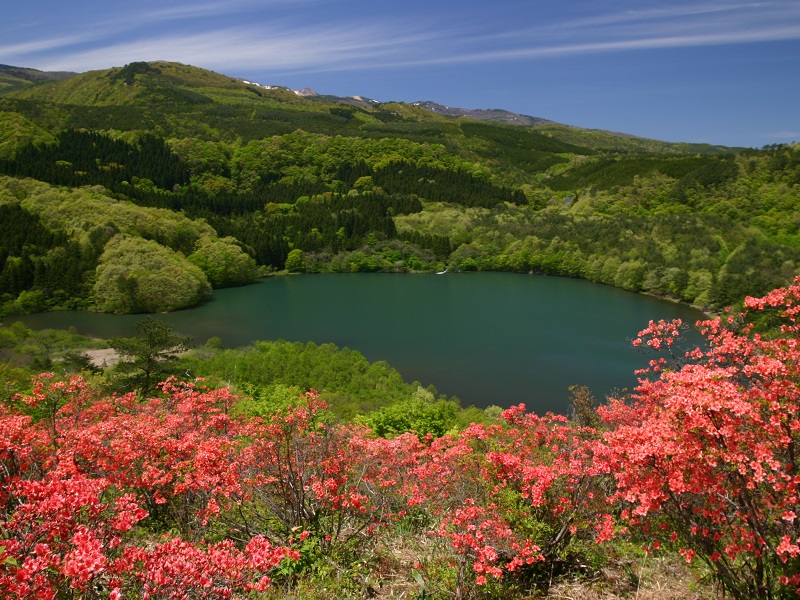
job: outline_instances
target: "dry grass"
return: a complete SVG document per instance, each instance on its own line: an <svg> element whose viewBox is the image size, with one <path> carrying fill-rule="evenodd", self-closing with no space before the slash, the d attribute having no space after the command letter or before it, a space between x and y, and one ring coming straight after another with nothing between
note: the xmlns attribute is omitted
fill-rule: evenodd
<svg viewBox="0 0 800 600"><path fill-rule="evenodd" d="M699 583L697 575L677 558L651 559L644 565L632 565L639 568L639 573L634 573L630 570L608 568L590 578L554 582L546 593L514 593L509 590L502 596L503 600L716 600L720 598L711 587ZM383 564L373 565L374 569L368 577L358 582L352 581L348 589L333 580L308 587L302 586L289 592L276 589L268 597L272 599L313 600L373 599L378 600L419 600L424 598L437 599L454 598L453 591L448 589L439 582L432 582L425 590L413 578L410 566L404 562L403 566L385 558ZM483 589L477 589L469 597L475 600L499 600L497 593L485 594Z"/></svg>
<svg viewBox="0 0 800 600"><path fill-rule="evenodd" d="M631 562L608 567L590 576L553 581L546 592L504 596L509 599L518 598L522 600L716 600L720 597L711 586L700 581L698 573L694 571L678 556L649 557L641 563ZM408 548L398 548L397 563L385 566L395 567L378 576L378 581L373 580L373 595L367 596L384 600L395 599L411 600L425 597L420 587L411 576L409 565L411 557ZM449 597L448 591L441 588L429 597ZM476 600L483 598L480 591L475 596ZM424 548L418 548L416 554Z"/></svg>
<svg viewBox="0 0 800 600"><path fill-rule="evenodd" d="M265 597L271 600L368 600L441 600L454 599L454 571L460 559L445 540L411 531L388 533L368 553L370 558L359 562L360 568L338 567L331 560L327 573L301 579L288 589L277 586ZM687 564L680 556L668 554L635 558L629 552L606 556L605 566L593 573L585 564L581 573L572 572L549 582L539 582L538 590L516 585L508 580L507 585L474 587L462 597L474 600L719 600L720 596L709 584L702 582L700 572Z"/></svg>
<svg viewBox="0 0 800 600"><path fill-rule="evenodd" d="M678 556L650 557L642 562L618 567L605 568L593 578L573 581L562 581L553 585L542 599L585 600L714 600L719 597L710 585L700 582L698 575Z"/></svg>

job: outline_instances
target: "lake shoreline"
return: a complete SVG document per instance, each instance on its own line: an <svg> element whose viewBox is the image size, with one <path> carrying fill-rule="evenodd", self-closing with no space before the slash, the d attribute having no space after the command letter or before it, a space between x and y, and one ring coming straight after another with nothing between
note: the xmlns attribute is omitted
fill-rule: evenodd
<svg viewBox="0 0 800 600"><path fill-rule="evenodd" d="M441 276L373 277L368 274L319 274L315 277L263 277L256 284L215 290L213 298L202 306L157 316L198 344L217 336L227 348L247 347L256 339L327 343L361 352L369 362L385 361L400 372L406 381L435 386L440 393L458 397L465 406L510 405L522 402L538 412L563 412L570 385L587 385L599 398L636 384L634 373L645 361L629 343L650 320L681 318L691 324L705 315L686 306L575 278L543 276L518 277L515 273L479 272L468 278L452 272ZM146 315L115 315L74 311L13 317L36 329L75 327L80 333L105 339L135 336L135 325Z"/></svg>

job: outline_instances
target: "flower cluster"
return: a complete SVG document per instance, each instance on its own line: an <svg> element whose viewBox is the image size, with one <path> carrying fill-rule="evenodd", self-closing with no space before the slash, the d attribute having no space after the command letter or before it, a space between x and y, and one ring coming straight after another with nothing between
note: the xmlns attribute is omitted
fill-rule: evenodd
<svg viewBox="0 0 800 600"><path fill-rule="evenodd" d="M797 447L800 442L800 353L797 322L800 278L792 286L774 291L762 299L748 298L744 304L749 311L699 323L707 345L687 353L687 363L652 380L642 379L633 397L614 400L600 412L609 429L597 451L601 465L615 476L616 491L612 498L620 505L623 517L653 538L655 547L667 542L677 547L688 562L699 556L709 565L725 589L737 597L771 598L778 583L797 586L800 569L800 531L797 516L800 506L800 476ZM652 348L673 343L677 329L667 326L652 327L647 330ZM779 318L782 332L777 336L757 333L755 325L766 319Z"/></svg>

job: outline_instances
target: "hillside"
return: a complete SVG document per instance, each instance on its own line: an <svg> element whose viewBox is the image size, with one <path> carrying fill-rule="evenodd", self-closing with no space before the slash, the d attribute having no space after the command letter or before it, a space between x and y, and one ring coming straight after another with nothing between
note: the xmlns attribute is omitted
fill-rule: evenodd
<svg viewBox="0 0 800 600"><path fill-rule="evenodd" d="M495 111L477 115L490 120L436 113L421 105L338 98L255 84L191 66L156 61L91 72L6 93L0 97L0 206L16 216L6 221L0 278L5 313L71 306L119 311L167 310L199 300L209 287L244 283L257 274L287 270L310 272L363 271L503 270L573 276L716 309L789 282L800 266L800 233L797 215L800 154L797 147L775 147L758 151L650 140L534 119L530 125L494 122ZM123 302L125 285L148 289L142 278L175 273L200 287L166 307L149 301ZM141 274L125 284L100 284L119 271L122 252L111 252L124 236L125 244L150 244ZM120 215L136 211L154 223L173 211L188 223L178 236L128 227ZM114 210L81 211L80 227L46 210L54 198L77 207L106 203Z"/></svg>
<svg viewBox="0 0 800 600"><path fill-rule="evenodd" d="M55 80L64 80L76 75L78 73L68 72L45 72L34 69L13 66L0 64L0 94L20 89L24 89L43 82Z"/></svg>
<svg viewBox="0 0 800 600"><path fill-rule="evenodd" d="M238 121L266 120L280 116L279 120L299 126L305 125L307 131L322 133L343 130L367 132L375 128L367 126L382 124L390 137L411 137L419 133L440 137L454 132L455 119L437 119L434 115L468 117L472 120L486 120L509 124L517 122L543 129L548 137L572 137L578 147L590 148L598 146L596 138L605 136L618 138L622 141L614 145L617 150L640 151L646 143L650 151L664 152L687 151L703 153L725 151L719 147L662 142L610 132L592 131L554 123L545 119L524 116L500 110L478 110L454 109L429 102L406 105L392 102L382 103L362 98L344 98L292 91L281 86L268 86L232 78L209 71L177 63L156 62L152 63L132 63L124 67L75 75L68 81L49 81L27 90L19 90L8 97L62 105L67 111L79 107L100 107L123 106L129 109L152 107L162 112L171 112L177 108L193 110L193 116L205 121L223 112L227 118L221 124L223 135L246 127ZM255 108L273 108L275 114L233 110L231 106ZM317 113L313 122L306 122L299 113ZM223 104L229 107L227 111L211 110L210 104ZM342 120L358 119L357 127L348 127ZM393 128L386 124L405 122L405 127L398 124ZM78 120L86 116L75 114L71 118ZM149 129L152 123L140 123ZM419 127L411 127L410 122L418 123ZM257 129L249 135L259 135ZM123 121L120 128L128 129ZM163 127L168 127L167 123L158 123Z"/></svg>

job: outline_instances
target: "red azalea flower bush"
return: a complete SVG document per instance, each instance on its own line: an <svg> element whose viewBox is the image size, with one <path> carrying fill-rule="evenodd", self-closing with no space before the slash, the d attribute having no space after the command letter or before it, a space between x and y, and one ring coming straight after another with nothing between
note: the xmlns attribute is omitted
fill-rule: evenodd
<svg viewBox="0 0 800 600"><path fill-rule="evenodd" d="M651 537L653 548L668 543L676 546L687 561L702 559L728 594L736 598L771 598L800 589L800 547L798 447L800 440L800 348L798 344L800 297L800 277L789 287L775 290L763 298L746 298L745 312L698 323L708 345L687 353L675 368L664 358L652 360L632 398L612 400L600 413L609 429L598 449L599 463L617 478L614 499L622 509L622 518ZM637 343L655 348L669 347L678 337L679 323L653 323L640 334ZM780 334L759 334L754 324L765 319L780 322Z"/></svg>
<svg viewBox="0 0 800 600"><path fill-rule="evenodd" d="M205 540L198 516L214 496L229 494L239 483L232 481L226 468L233 456L238 424L225 413L231 399L226 390L200 391L170 382L164 385L165 397L138 404L132 396L99 399L79 376L63 383L47 373L34 382L33 393L21 400L40 413L37 422L6 410L0 413L0 480L2 487L0 522L0 589L13 598L54 598L77 594L83 597L223 598L269 587L269 571L285 559L296 559L297 552L252 535L248 540ZM157 530L179 531L181 536L153 536Z"/></svg>
<svg viewBox="0 0 800 600"><path fill-rule="evenodd" d="M0 589L13 598L104 597L234 598L266 590L273 580L316 556L338 556L342 552L370 554L384 533L413 514L423 516L424 534L443 551L439 565L450 565L449 594L467 599L483 587L530 575L630 531L649 539L648 548L672 547L689 561L702 560L726 593L736 598L773 598L800 590L800 543L798 449L800 438L800 323L800 278L793 285L745 302L745 312L699 323L708 344L682 355L677 352L681 323L651 323L633 343L663 353L646 368L633 395L608 401L590 427L553 414L540 417L514 405L495 425L472 425L461 433L435 438L408 433L385 440L359 425L331 423L325 406L313 390L298 405L265 418L241 416L228 390L207 390L172 380L162 384L161 396L140 401L133 394L104 398L78 377L61 382L50 374L41 375L23 401L27 413L0 407ZM780 333L758 333L755 322L780 323Z"/></svg>

